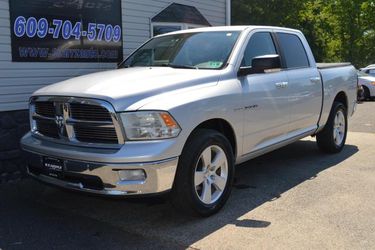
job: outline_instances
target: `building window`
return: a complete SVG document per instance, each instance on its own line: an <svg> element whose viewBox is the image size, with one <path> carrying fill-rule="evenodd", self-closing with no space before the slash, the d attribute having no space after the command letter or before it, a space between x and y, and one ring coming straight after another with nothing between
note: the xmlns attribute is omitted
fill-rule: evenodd
<svg viewBox="0 0 375 250"><path fill-rule="evenodd" d="M151 26L152 35L151 33L152 38L154 36L156 36L162 34L182 30L184 29L183 24L175 23L152 23Z"/></svg>
<svg viewBox="0 0 375 250"><path fill-rule="evenodd" d="M209 22L206 19L199 11L196 7L192 6L185 5L173 3L166 8L151 19L151 37L175 31L196 28L200 27L211 26Z"/></svg>
<svg viewBox="0 0 375 250"><path fill-rule="evenodd" d="M181 30L192 29L202 27L206 27L202 25L196 25L181 23L152 23L151 26L151 35L152 37L163 34L167 33Z"/></svg>

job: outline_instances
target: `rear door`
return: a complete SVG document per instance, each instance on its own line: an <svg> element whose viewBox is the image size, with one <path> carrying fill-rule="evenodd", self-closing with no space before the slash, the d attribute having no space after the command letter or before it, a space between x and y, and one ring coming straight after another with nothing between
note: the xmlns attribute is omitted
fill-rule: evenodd
<svg viewBox="0 0 375 250"><path fill-rule="evenodd" d="M298 134L309 131L316 128L320 115L322 102L322 84L319 72L315 65L312 65L309 59L301 38L297 34L278 32L276 34L282 53L285 71L287 73L288 83L289 104L290 108L290 125L289 132Z"/></svg>
<svg viewBox="0 0 375 250"><path fill-rule="evenodd" d="M287 76L285 72L279 70L267 73L253 74L239 78L243 89L243 99L244 125L244 153L258 150L281 140L284 135L288 132L289 117L288 98L288 93L283 85L287 80ZM250 66L254 57L273 54L278 54L273 38L270 32L263 31L259 31L251 34L244 53L241 66Z"/></svg>

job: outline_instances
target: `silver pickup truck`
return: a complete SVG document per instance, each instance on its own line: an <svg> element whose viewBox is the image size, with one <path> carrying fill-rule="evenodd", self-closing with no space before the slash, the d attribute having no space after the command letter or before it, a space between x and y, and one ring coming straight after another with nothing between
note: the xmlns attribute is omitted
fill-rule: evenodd
<svg viewBox="0 0 375 250"><path fill-rule="evenodd" d="M347 119L355 112L357 97L357 76L355 68L349 64L316 64L308 43L300 31L285 28L258 26L234 26L230 27L211 27L171 33L152 38L132 54L115 70L82 76L45 87L35 92L30 100L31 131L23 137L21 143L29 158L28 173L41 181L65 188L97 194L123 196L169 193L172 203L181 210L197 215L208 216L218 211L228 199L234 177L235 165L274 150L308 136L316 136L319 148L326 153L338 153L344 148L348 125Z"/></svg>

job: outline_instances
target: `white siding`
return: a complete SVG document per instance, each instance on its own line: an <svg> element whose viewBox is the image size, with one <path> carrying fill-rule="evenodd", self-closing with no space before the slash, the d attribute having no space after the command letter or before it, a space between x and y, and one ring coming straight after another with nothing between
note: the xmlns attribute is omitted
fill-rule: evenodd
<svg viewBox="0 0 375 250"><path fill-rule="evenodd" d="M9 0L0 0L0 111L4 111L26 109L29 96L36 90L46 85L61 81L68 78L102 70L112 69L117 66L113 63L30 63L12 62L11 53L10 25L9 8ZM125 57L150 37L150 19L172 3L177 3L195 6L205 17L212 25L225 25L226 16L225 13L225 0L177 0L173 1L163 0L122 0L122 12L124 51L124 57Z"/></svg>

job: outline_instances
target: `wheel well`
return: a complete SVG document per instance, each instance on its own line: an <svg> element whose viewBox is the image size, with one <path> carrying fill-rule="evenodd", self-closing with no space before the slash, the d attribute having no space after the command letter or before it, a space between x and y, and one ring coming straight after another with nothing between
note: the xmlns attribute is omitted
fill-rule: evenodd
<svg viewBox="0 0 375 250"><path fill-rule="evenodd" d="M348 108L348 103L346 94L342 91L338 93L334 100L334 101L341 102L343 104L344 104L345 107Z"/></svg>
<svg viewBox="0 0 375 250"><path fill-rule="evenodd" d="M369 88L367 86L363 85L361 85L365 91L366 88L369 92Z"/></svg>
<svg viewBox="0 0 375 250"><path fill-rule="evenodd" d="M226 137L230 143L233 151L234 156L236 156L237 150L235 133L232 127L226 120L222 119L212 119L204 122L198 125L194 130L194 131L198 129L210 129L218 131Z"/></svg>

